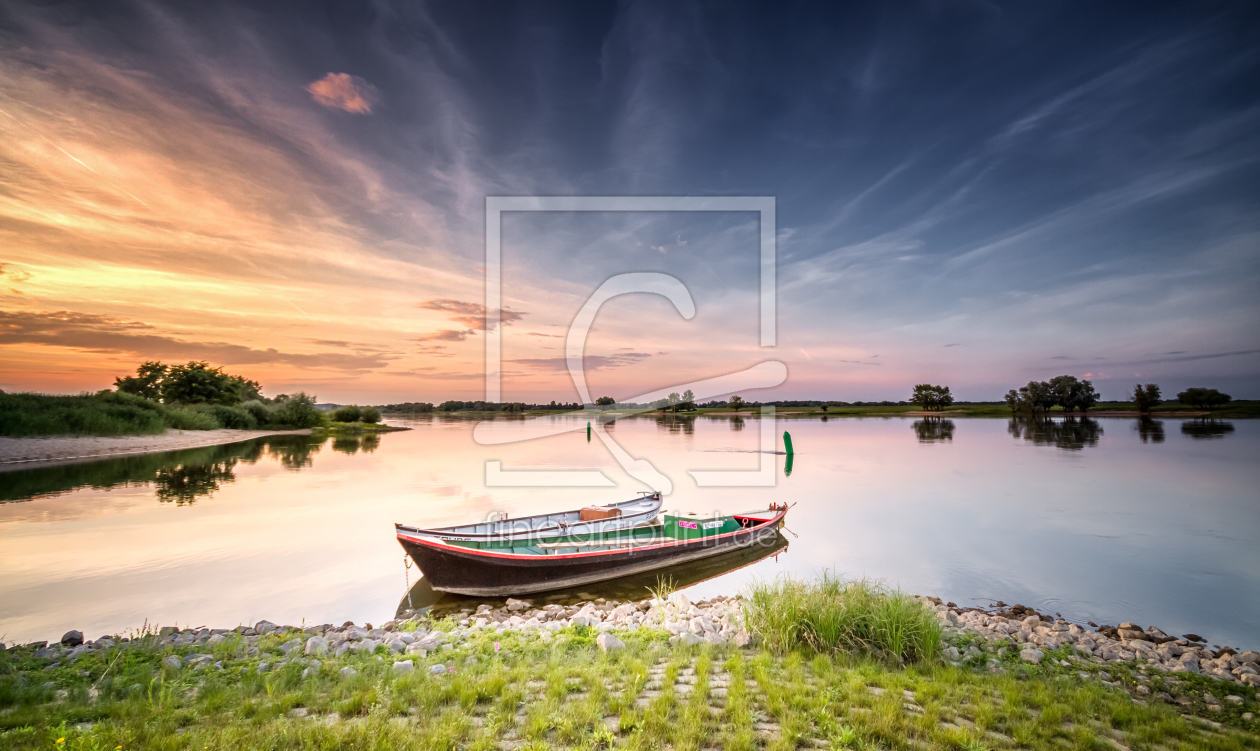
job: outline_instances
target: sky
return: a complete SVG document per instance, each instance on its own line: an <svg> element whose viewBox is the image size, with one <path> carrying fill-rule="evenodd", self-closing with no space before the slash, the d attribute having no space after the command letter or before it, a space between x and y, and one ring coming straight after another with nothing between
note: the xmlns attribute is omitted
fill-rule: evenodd
<svg viewBox="0 0 1260 751"><path fill-rule="evenodd" d="M745 399L905 400L916 382L947 384L959 400L995 400L1021 384L1067 373L1092 380L1105 399L1122 399L1135 382L1158 383L1167 395L1191 386L1216 387L1238 398L1260 398L1260 13L1252 3L606 3L21 3L0 1L0 390L65 393L106 388L141 362L204 360L261 382L267 396L304 390L324 401L362 404L485 398L487 196L757 196L774 198L776 346L760 346L759 215L747 212L513 212L502 215L501 336L503 401L576 400L563 357L568 326L598 286L618 273L657 272L680 280L696 305L689 320L661 295L630 294L605 302L586 341L585 373L593 394L622 399L779 360L788 379Z"/></svg>

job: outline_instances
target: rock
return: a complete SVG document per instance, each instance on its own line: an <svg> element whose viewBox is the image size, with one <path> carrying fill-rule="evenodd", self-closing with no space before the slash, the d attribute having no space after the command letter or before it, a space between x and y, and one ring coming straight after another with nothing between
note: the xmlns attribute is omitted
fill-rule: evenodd
<svg viewBox="0 0 1260 751"><path fill-rule="evenodd" d="M596 643L601 650L605 652L611 652L624 649L626 644L610 633L601 633L596 639Z"/></svg>
<svg viewBox="0 0 1260 751"><path fill-rule="evenodd" d="M679 639L679 643L686 645L694 645L704 643L704 640L700 637L688 631L686 631L675 637Z"/></svg>
<svg viewBox="0 0 1260 751"><path fill-rule="evenodd" d="M1233 695L1227 695L1224 700L1228 703L1235 704L1235 705L1242 704L1244 700L1241 696Z"/></svg>
<svg viewBox="0 0 1260 751"><path fill-rule="evenodd" d="M506 602L506 607L509 612L517 612L528 609L531 606L529 602L512 598L509 597Z"/></svg>
<svg viewBox="0 0 1260 751"><path fill-rule="evenodd" d="M735 636L733 641L737 647L747 647L751 642L751 636L745 631L738 631Z"/></svg>
<svg viewBox="0 0 1260 751"><path fill-rule="evenodd" d="M1192 642L1196 642L1205 643L1206 641L1204 638L1196 634L1189 633L1187 634L1183 634L1182 638Z"/></svg>
<svg viewBox="0 0 1260 751"><path fill-rule="evenodd" d="M309 712L307 708L295 708L288 711L287 714L290 718L298 719L307 717Z"/></svg>
<svg viewBox="0 0 1260 751"><path fill-rule="evenodd" d="M400 639L393 639L387 645L392 652L397 653L402 653L408 646L408 644Z"/></svg>
<svg viewBox="0 0 1260 751"><path fill-rule="evenodd" d="M394 662L392 667L395 674L406 674L414 671L415 666L413 660L403 660L405 661Z"/></svg>
<svg viewBox="0 0 1260 751"><path fill-rule="evenodd" d="M257 668L257 672L260 674L268 672L270 669L270 663L266 662L260 662Z"/></svg>
<svg viewBox="0 0 1260 751"><path fill-rule="evenodd" d="M288 655L292 650L301 648L302 644L301 639L294 639L280 645L279 650Z"/></svg>
<svg viewBox="0 0 1260 751"><path fill-rule="evenodd" d="M226 637L221 634L213 634L207 639L206 644L209 646L215 646L226 642Z"/></svg>
<svg viewBox="0 0 1260 751"><path fill-rule="evenodd" d="M179 656L171 655L163 659L162 663L163 667L170 669L177 669L182 667L183 663Z"/></svg>
<svg viewBox="0 0 1260 751"><path fill-rule="evenodd" d="M41 647L35 651L33 657L40 659L52 659L54 656L54 652L50 649L46 647Z"/></svg>
<svg viewBox="0 0 1260 751"><path fill-rule="evenodd" d="M318 636L312 636L307 640L304 650L304 654L308 655L324 655L328 653L329 649L328 641L324 637Z"/></svg>
<svg viewBox="0 0 1260 751"><path fill-rule="evenodd" d="M439 663L430 667L429 671L431 675L441 675L446 673L446 668L444 664Z"/></svg>
<svg viewBox="0 0 1260 751"><path fill-rule="evenodd" d="M1134 629L1129 629L1121 627L1117 632L1121 639L1127 641L1133 640L1138 641L1148 640L1150 639L1149 635L1142 631Z"/></svg>
<svg viewBox="0 0 1260 751"><path fill-rule="evenodd" d="M338 671L341 676L346 678L356 676L357 672L354 668L350 667L344 667Z"/></svg>
<svg viewBox="0 0 1260 751"><path fill-rule="evenodd" d="M407 655L416 655L422 658L427 656L428 649L417 642L409 645L404 650Z"/></svg>
<svg viewBox="0 0 1260 751"><path fill-rule="evenodd" d="M214 660L213 656L206 654L193 654L184 659L184 665L187 666L197 668L206 666L212 664Z"/></svg>
<svg viewBox="0 0 1260 751"><path fill-rule="evenodd" d="M1044 654L1041 650L1029 648L1021 651L1019 656L1025 661L1034 664L1038 664L1042 661Z"/></svg>
<svg viewBox="0 0 1260 751"><path fill-rule="evenodd" d="M264 635L276 631L279 627L275 624L265 620L260 621L253 627L255 632L260 635Z"/></svg>
<svg viewBox="0 0 1260 751"><path fill-rule="evenodd" d="M1260 664L1260 653L1251 650L1240 653L1236 656L1235 661L1241 663Z"/></svg>
<svg viewBox="0 0 1260 751"><path fill-rule="evenodd" d="M957 647L951 646L942 651L943 656L947 661L956 662L961 659L961 655Z"/></svg>
<svg viewBox="0 0 1260 751"><path fill-rule="evenodd" d="M60 643L65 646L71 647L75 647L83 644L84 640L82 632L77 630L72 630L65 633L61 639Z"/></svg>
<svg viewBox="0 0 1260 751"><path fill-rule="evenodd" d="M317 676L319 671L317 667L308 667L303 670L301 677L305 679L305 678Z"/></svg>

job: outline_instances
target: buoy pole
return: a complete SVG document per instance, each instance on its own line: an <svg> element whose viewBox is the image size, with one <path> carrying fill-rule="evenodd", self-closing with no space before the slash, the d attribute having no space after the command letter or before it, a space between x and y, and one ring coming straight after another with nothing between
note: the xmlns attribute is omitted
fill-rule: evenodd
<svg viewBox="0 0 1260 751"><path fill-rule="evenodd" d="M586 437L588 442L590 442L591 438L591 423L588 421L586 433Z"/></svg>
<svg viewBox="0 0 1260 751"><path fill-rule="evenodd" d="M785 431L783 435L786 454L790 456L794 454L794 451L791 437L789 432Z"/></svg>

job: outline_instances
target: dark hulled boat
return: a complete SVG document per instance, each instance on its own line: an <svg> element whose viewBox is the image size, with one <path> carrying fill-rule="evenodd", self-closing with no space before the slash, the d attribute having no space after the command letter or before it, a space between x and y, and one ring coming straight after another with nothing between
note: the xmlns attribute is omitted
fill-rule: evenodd
<svg viewBox="0 0 1260 751"><path fill-rule="evenodd" d="M572 535L523 541L489 542L454 540L397 529L397 538L434 590L479 596L521 595L558 590L651 571L757 544L773 545L788 508L773 506L769 510L724 516L665 515L663 523L616 530L590 535Z"/></svg>

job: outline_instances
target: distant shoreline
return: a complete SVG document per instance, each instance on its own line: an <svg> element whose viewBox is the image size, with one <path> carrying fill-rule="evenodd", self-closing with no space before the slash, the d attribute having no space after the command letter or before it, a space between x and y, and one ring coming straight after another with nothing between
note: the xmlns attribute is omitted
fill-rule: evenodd
<svg viewBox="0 0 1260 751"><path fill-rule="evenodd" d="M188 449L235 443L267 436L284 435L311 435L312 429L286 430L246 430L228 429L206 430L182 430L168 429L163 434L132 436L76 436L0 437L0 473L32 468L40 468L96 461L132 455Z"/></svg>

